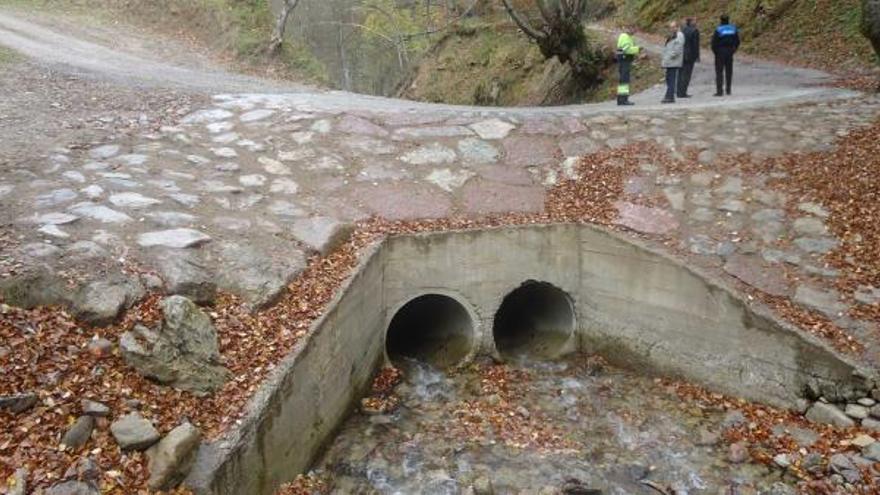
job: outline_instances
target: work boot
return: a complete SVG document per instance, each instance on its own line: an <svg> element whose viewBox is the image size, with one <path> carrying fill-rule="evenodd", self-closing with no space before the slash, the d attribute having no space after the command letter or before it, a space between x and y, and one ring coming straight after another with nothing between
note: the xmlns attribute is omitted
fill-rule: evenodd
<svg viewBox="0 0 880 495"><path fill-rule="evenodd" d="M673 99L664 99L660 102L663 104L668 104L675 103L675 100Z"/></svg>
<svg viewBox="0 0 880 495"><path fill-rule="evenodd" d="M630 103L628 96L629 95L619 95L618 98L618 103L617 101L618 106L631 106L635 104L631 102Z"/></svg>
<svg viewBox="0 0 880 495"><path fill-rule="evenodd" d="M722 94L724 93L718 92L713 95L713 96L717 97L721 97L725 96Z"/></svg>

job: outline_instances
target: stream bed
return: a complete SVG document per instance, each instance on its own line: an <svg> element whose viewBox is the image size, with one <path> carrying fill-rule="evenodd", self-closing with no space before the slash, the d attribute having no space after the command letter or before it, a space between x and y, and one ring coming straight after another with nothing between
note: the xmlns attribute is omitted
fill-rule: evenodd
<svg viewBox="0 0 880 495"><path fill-rule="evenodd" d="M556 493L609 494L792 494L795 490L781 481L780 474L758 464L729 462L729 447L718 437L731 415L700 408L683 400L657 380L608 367L596 358L577 356L560 361L504 364L482 361L448 374L416 362L403 367L404 376L394 393L400 404L389 413L353 412L312 472L329 482L333 493L360 494L552 494Z"/></svg>

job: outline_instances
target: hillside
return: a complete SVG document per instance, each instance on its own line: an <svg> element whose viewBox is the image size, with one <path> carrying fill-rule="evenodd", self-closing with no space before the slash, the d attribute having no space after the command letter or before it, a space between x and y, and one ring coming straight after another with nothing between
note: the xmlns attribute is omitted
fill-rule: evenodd
<svg viewBox="0 0 880 495"><path fill-rule="evenodd" d="M860 33L861 0L612 0L616 10L614 16L618 23L636 22L641 29L655 31L670 19L694 16L700 19L704 31L708 31L722 13L727 13L743 32L743 47L745 51L766 58L835 71L876 67L874 52L870 44Z"/></svg>
<svg viewBox="0 0 880 495"><path fill-rule="evenodd" d="M397 94L402 97L422 101L475 105L506 106L539 105L554 105L607 100L613 97L616 86L616 66L611 61L610 41L592 32L593 43L608 45L609 60L607 66L603 68L604 80L599 86L583 89L572 80L570 68L554 59L545 60L539 49L502 17L495 24L481 23L460 28L446 36L425 56ZM639 91L659 82L662 78L656 61L649 59L635 65L634 90Z"/></svg>

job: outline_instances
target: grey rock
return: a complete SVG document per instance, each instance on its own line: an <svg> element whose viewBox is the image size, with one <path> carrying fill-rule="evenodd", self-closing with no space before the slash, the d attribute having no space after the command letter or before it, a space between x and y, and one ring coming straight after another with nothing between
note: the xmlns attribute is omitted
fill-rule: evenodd
<svg viewBox="0 0 880 495"><path fill-rule="evenodd" d="M852 418L859 419L864 419L868 417L868 408L864 406L857 404L847 404L844 412L848 416Z"/></svg>
<svg viewBox="0 0 880 495"><path fill-rule="evenodd" d="M880 288L869 286L860 286L853 295L854 299L858 302L865 305L877 305L880 301Z"/></svg>
<svg viewBox="0 0 880 495"><path fill-rule="evenodd" d="M703 187L707 187L712 184L716 176L711 172L698 172L700 173L695 173L690 176L690 182L694 185Z"/></svg>
<svg viewBox="0 0 880 495"><path fill-rule="evenodd" d="M95 425L94 417L86 415L79 417L74 423L66 432L61 440L61 444L72 449L78 449L86 444L90 438Z"/></svg>
<svg viewBox="0 0 880 495"><path fill-rule="evenodd" d="M116 145L103 145L91 149L89 153L91 157L96 160L101 160L110 158L116 155L120 152L120 146Z"/></svg>
<svg viewBox="0 0 880 495"><path fill-rule="evenodd" d="M149 212L145 215L157 224L166 227L178 227L192 224L197 220L196 216L189 214L171 211Z"/></svg>
<svg viewBox="0 0 880 495"><path fill-rule="evenodd" d="M709 165L713 163L717 160L717 154L710 150L704 150L699 153L698 158L699 163L706 165Z"/></svg>
<svg viewBox="0 0 880 495"><path fill-rule="evenodd" d="M163 322L157 332L138 324L130 331L123 334L120 339L120 349L125 362L143 375L182 390L204 395L216 390L228 379L228 371L221 365L216 333L210 318L191 301L181 296L170 296L160 303L164 317Z"/></svg>
<svg viewBox="0 0 880 495"><path fill-rule="evenodd" d="M725 429L744 424L748 421L745 416L740 410L732 410L727 413L723 419L721 424L723 429Z"/></svg>
<svg viewBox="0 0 880 495"><path fill-rule="evenodd" d="M801 261L799 256L791 253L786 253L782 251L770 249L762 250L762 257L766 262L775 263L785 262L794 265L798 265Z"/></svg>
<svg viewBox="0 0 880 495"><path fill-rule="evenodd" d="M731 195L736 196L740 195L743 191L743 182L741 178L737 177L728 177L723 184L716 189L716 193L723 195Z"/></svg>
<svg viewBox="0 0 880 495"><path fill-rule="evenodd" d="M818 423L831 425L842 428L847 428L855 425L855 422L842 411L834 405L822 402L816 402L807 412L805 416L808 420Z"/></svg>
<svg viewBox="0 0 880 495"><path fill-rule="evenodd" d="M428 145L424 145L399 157L404 162L413 165L442 164L455 162L456 156L455 151L436 143Z"/></svg>
<svg viewBox="0 0 880 495"><path fill-rule="evenodd" d="M93 281L82 287L76 294L71 303L71 310L78 319L90 325L101 326L114 322L122 313L126 309L130 307L144 296L145 290L138 280L132 279L111 277L110 279Z"/></svg>
<svg viewBox="0 0 880 495"><path fill-rule="evenodd" d="M251 246L246 246L227 242L221 244L217 262L225 268L219 273L218 283L220 287L244 297L253 308L262 308L274 302L281 294L291 280L305 268L305 254L295 249L286 250L284 258L273 258Z"/></svg>
<svg viewBox="0 0 880 495"><path fill-rule="evenodd" d="M180 249L197 246L205 243L211 240L209 236L193 229L185 228L179 228L162 231L144 233L138 236L138 244L144 247L153 247L157 246Z"/></svg>
<svg viewBox="0 0 880 495"><path fill-rule="evenodd" d="M850 483L855 483L861 480L861 474L858 467L849 456L839 453L831 456L829 464L833 472L837 473L844 477L844 479Z"/></svg>
<svg viewBox="0 0 880 495"><path fill-rule="evenodd" d="M35 406L38 400L38 396L32 392L26 392L28 393L12 394L13 395L0 396L0 409L8 410L14 414L17 414L28 410Z"/></svg>
<svg viewBox="0 0 880 495"><path fill-rule="evenodd" d="M328 217L318 216L303 219L299 219L293 222L291 228L291 232L295 238L309 246L322 254L326 254L333 250L341 242L346 239L354 227L350 224L341 222L334 218Z"/></svg>
<svg viewBox="0 0 880 495"><path fill-rule="evenodd" d="M194 253L185 253L177 254L166 251L155 258L158 272L166 283L166 293L174 295L182 295L199 304L205 304L213 302L217 293L217 285L206 264Z"/></svg>
<svg viewBox="0 0 880 495"><path fill-rule="evenodd" d="M870 407L874 406L877 402L877 401L869 397L864 397L857 400L857 403L861 405L866 407Z"/></svg>
<svg viewBox="0 0 880 495"><path fill-rule="evenodd" d="M133 220L130 216L107 207L90 202L82 202L74 205L67 209L70 212L83 217L99 221L103 223L108 223L117 224L129 222Z"/></svg>
<svg viewBox="0 0 880 495"><path fill-rule="evenodd" d="M179 485L189 472L195 461L201 439L201 435L198 429L187 421L172 430L158 443L148 449L147 454L149 461L149 469L150 475L148 483L149 487L156 490L169 490Z"/></svg>
<svg viewBox="0 0 880 495"><path fill-rule="evenodd" d="M130 192L125 192L123 193L114 194L109 197L109 201L115 206L123 208L144 208L156 205L161 203L161 200L148 197L138 193Z"/></svg>
<svg viewBox="0 0 880 495"><path fill-rule="evenodd" d="M90 259L105 256L108 254L106 250L96 243L88 240L81 240L83 241L78 241L68 246L66 252L71 256L83 259Z"/></svg>
<svg viewBox="0 0 880 495"><path fill-rule="evenodd" d="M785 469L789 467L792 462L790 457L787 453L777 454L777 455L773 457L774 464L781 468Z"/></svg>
<svg viewBox="0 0 880 495"><path fill-rule="evenodd" d="M181 123L186 124L201 124L217 122L231 117L235 114L227 110L221 109L203 109L205 110L200 110L188 115L181 120Z"/></svg>
<svg viewBox="0 0 880 495"><path fill-rule="evenodd" d="M67 289L61 280L55 275L46 270L38 270L0 280L0 295L7 304L27 309L31 309L40 306L69 304L70 298Z"/></svg>
<svg viewBox="0 0 880 495"><path fill-rule="evenodd" d="M730 212L737 213L745 211L746 206L744 202L740 200L734 199L726 199L721 202L718 206L719 210Z"/></svg>
<svg viewBox="0 0 880 495"><path fill-rule="evenodd" d="M806 202L798 204L798 209L803 212L811 214L821 218L827 218L829 214L828 210L821 205L816 203L809 202Z"/></svg>
<svg viewBox="0 0 880 495"><path fill-rule="evenodd" d="M35 205L39 208L56 206L74 200L78 195L75 191L66 188L48 192L37 196Z"/></svg>
<svg viewBox="0 0 880 495"><path fill-rule="evenodd" d="M827 233L827 229L824 223L819 219L811 217L803 217L795 220L793 225L796 232L802 235L811 236L822 236Z"/></svg>
<svg viewBox="0 0 880 495"><path fill-rule="evenodd" d="M464 161L471 163L491 163L496 162L500 154L496 148L486 142L476 138L467 138L458 142L458 149Z"/></svg>
<svg viewBox="0 0 880 495"><path fill-rule="evenodd" d="M880 420L869 417L862 420L861 422L861 426L866 429L871 431L880 432Z"/></svg>
<svg viewBox="0 0 880 495"><path fill-rule="evenodd" d="M473 482L473 490L475 495L494 495L494 489L491 480L488 476L480 476Z"/></svg>
<svg viewBox="0 0 880 495"><path fill-rule="evenodd" d="M100 402L94 401L87 399L83 399L81 403L82 410L83 414L88 416L95 417L105 417L109 416L110 412L110 408L106 405Z"/></svg>
<svg viewBox="0 0 880 495"><path fill-rule="evenodd" d="M160 435L151 422L135 412L128 414L113 422L110 427L111 433L122 450L132 450L141 451L146 449L159 441Z"/></svg>
<svg viewBox="0 0 880 495"><path fill-rule="evenodd" d="M865 446L861 452L862 456L872 461L876 462L880 462L880 443L876 442Z"/></svg>
<svg viewBox="0 0 880 495"><path fill-rule="evenodd" d="M514 125L499 119L491 119L472 124L469 126L481 139L495 140L505 138L515 127Z"/></svg>
<svg viewBox="0 0 880 495"><path fill-rule="evenodd" d="M801 285L797 287L795 294L794 302L818 311L828 316L834 317L843 312L847 309L846 305L840 302L839 296L837 292L832 290L825 291L805 285Z"/></svg>
<svg viewBox="0 0 880 495"><path fill-rule="evenodd" d="M668 187L663 189L663 193L665 197L669 203L671 208L674 210L680 211L684 210L685 202L685 194L682 190L672 187Z"/></svg>
<svg viewBox="0 0 880 495"><path fill-rule="evenodd" d="M836 239L828 238L813 238L802 237L795 239L794 243L802 250L809 253L824 254L836 248L839 244Z"/></svg>
<svg viewBox="0 0 880 495"><path fill-rule="evenodd" d="M81 481L71 480L51 486L45 493L45 495L100 495L100 490L96 487Z"/></svg>

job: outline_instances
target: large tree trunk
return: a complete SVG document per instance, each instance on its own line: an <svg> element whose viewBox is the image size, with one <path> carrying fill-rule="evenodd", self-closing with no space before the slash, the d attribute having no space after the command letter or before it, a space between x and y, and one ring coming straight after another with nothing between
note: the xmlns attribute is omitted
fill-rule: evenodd
<svg viewBox="0 0 880 495"><path fill-rule="evenodd" d="M269 47L269 53L273 54L278 53L282 46L283 45L286 29L290 16L298 4L300 0L284 0L282 8L277 17L275 26Z"/></svg>
<svg viewBox="0 0 880 495"><path fill-rule="evenodd" d="M880 0L862 0L862 32L871 42L878 56L878 61L880 61Z"/></svg>

